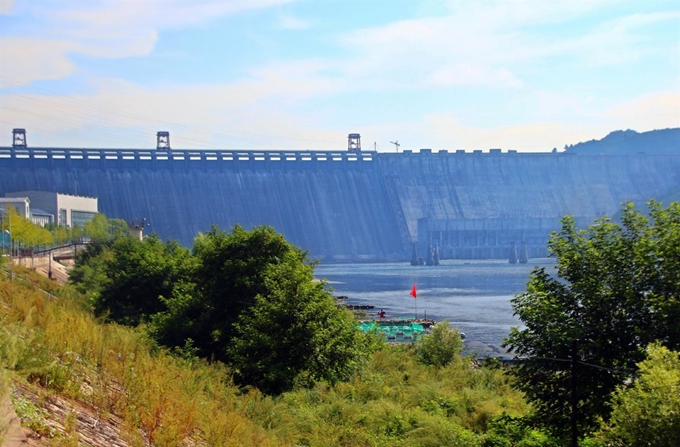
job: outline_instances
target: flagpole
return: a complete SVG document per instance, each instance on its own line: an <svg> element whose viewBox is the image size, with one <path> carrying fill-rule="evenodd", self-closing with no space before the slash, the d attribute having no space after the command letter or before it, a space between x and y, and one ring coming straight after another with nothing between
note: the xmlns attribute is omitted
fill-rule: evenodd
<svg viewBox="0 0 680 447"><path fill-rule="evenodd" d="M411 291L410 295L414 298L415 302L414 303L415 308L414 321L417 319L417 297L416 284L414 284Z"/></svg>

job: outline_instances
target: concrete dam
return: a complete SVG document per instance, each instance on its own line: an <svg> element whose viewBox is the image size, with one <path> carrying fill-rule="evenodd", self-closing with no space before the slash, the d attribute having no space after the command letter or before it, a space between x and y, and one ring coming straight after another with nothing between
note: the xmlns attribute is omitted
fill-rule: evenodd
<svg viewBox="0 0 680 447"><path fill-rule="evenodd" d="M98 197L100 211L109 217L135 221L145 218L151 225L147 228L164 239L176 239L189 247L197 233L208 231L213 223L227 231L237 223L247 228L264 224L272 226L294 244L310 252L311 257L327 261L345 262L410 260L415 246L420 257L431 247L436 247L440 258L475 259L508 258L511 248L525 246L530 257L545 256L548 233L559 228L562 215L572 214L583 226L604 215L613 216L625 200L641 204L652 198L675 197L680 191L680 154L666 153L605 154L547 153L436 151L385 153L357 151L131 150L0 147L0 197L9 192L32 190Z"/></svg>

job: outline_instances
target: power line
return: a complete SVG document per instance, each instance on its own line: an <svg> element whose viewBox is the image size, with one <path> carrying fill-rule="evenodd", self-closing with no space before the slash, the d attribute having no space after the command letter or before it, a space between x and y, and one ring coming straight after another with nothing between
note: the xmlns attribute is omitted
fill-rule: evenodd
<svg viewBox="0 0 680 447"><path fill-rule="evenodd" d="M627 375L632 374L637 370L606 367L578 360L577 359L576 363L586 366L614 373ZM530 357L532 358L516 359L512 359L516 362L522 363L523 362L530 362L534 360L541 360L558 362L571 363L574 361L571 359L552 358L546 357Z"/></svg>

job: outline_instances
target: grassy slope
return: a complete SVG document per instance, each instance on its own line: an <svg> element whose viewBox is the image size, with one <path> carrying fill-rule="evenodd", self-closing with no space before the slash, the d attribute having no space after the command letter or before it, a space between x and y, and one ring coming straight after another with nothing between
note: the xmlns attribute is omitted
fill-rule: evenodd
<svg viewBox="0 0 680 447"><path fill-rule="evenodd" d="M228 368L223 365L182 359L154 346L140 329L98 323L82 305L82 299L70 289L58 287L26 271L21 274L25 282L10 283L0 273L0 365L14 380L15 406L52 409L35 418L32 428L47 436L54 436L49 445L67 445L99 435L84 432L85 421L93 419L109 426L119 445L240 445L267 446L304 445L317 446L334 445L358 446L479 445L490 420L501 413L522 414L526 408L521 396L509 388L507 378L498 370L473 367L462 361L442 369L436 369L416 364L411 348L387 348L376 353L362 376L333 387L322 385L272 398L253 390L239 390L230 383ZM45 296L38 288L50 290L56 297Z"/></svg>

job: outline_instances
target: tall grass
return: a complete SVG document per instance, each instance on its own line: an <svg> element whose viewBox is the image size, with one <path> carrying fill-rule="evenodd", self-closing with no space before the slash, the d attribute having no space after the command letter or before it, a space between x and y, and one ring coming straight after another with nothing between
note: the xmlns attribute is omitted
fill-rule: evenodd
<svg viewBox="0 0 680 447"><path fill-rule="evenodd" d="M11 383L8 371L4 367L0 367L0 405L4 402L7 395L10 389L10 385ZM9 427L9 421L4 417L0 419L0 445L4 445L4 441L5 435ZM0 415L4 416L4 412L0 412Z"/></svg>
<svg viewBox="0 0 680 447"><path fill-rule="evenodd" d="M277 433L294 433L297 437L294 442L304 445L454 445L474 446L482 442L490 420L503 413L514 415L522 414L528 409L519 395L508 387L507 380L500 370L471 369L468 362L460 361L445 368L439 369L418 365L415 361L416 355L410 348L404 347L387 349L377 353L364 377L332 387L320 385L310 390L303 390L283 396L267 413L278 417L269 419L269 428ZM264 420L267 415L258 413L257 420Z"/></svg>
<svg viewBox="0 0 680 447"><path fill-rule="evenodd" d="M76 302L69 299L49 298L23 284L0 281L0 299L2 328L0 343L4 367L47 391L88 404L102 417L112 414L122 417L129 442L133 445L151 444L162 446L171 446L192 438L210 440L210 445L280 445L253 421L249 420L238 409L241 398L237 389L229 383L227 370L222 365L209 365L199 360L188 361L177 358L158 348L149 340L141 329L134 330L116 325L100 324Z"/></svg>
<svg viewBox="0 0 680 447"><path fill-rule="evenodd" d="M375 353L367 369L350 381L331 386L321 383L310 389L301 389L275 398L264 395L255 389L240 389L231 384L229 370L225 365L176 356L154 345L142 328L132 329L111 324L102 324L93 318L82 298L67 288L57 288L24 271L26 281L13 283L0 279L0 358L2 367L18 378L32 383L44 391L83 403L103 418L113 414L122 418L126 439L132 445L171 446L194 443L218 446L371 446L482 445L491 420L501 414L520 415L528 411L522 397L508 386L508 380L499 369L474 368L469 360L461 359L441 369L417 364L415 352L409 347L386 348ZM49 286L52 298L36 289Z"/></svg>

